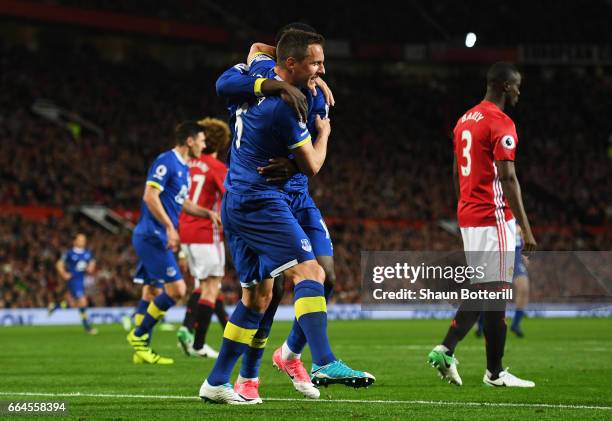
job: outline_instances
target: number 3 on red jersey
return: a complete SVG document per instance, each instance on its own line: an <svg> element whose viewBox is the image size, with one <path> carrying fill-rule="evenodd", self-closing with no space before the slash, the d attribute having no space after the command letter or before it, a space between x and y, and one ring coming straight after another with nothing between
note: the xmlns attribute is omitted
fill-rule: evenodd
<svg viewBox="0 0 612 421"><path fill-rule="evenodd" d="M462 155L465 159L466 165L460 165L461 171L461 176L469 176L471 172L471 164L472 162L470 152L471 154L472 138L472 133L468 130L463 130L461 136L461 142L466 141L462 150Z"/></svg>

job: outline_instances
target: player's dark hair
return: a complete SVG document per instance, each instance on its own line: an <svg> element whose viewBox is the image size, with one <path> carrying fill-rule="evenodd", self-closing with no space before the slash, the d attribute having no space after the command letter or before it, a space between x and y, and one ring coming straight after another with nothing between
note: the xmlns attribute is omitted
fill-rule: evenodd
<svg viewBox="0 0 612 421"><path fill-rule="evenodd" d="M500 84L511 80L513 76L520 73L516 66L514 64L507 62L497 62L490 67L487 72L487 85L491 85Z"/></svg>
<svg viewBox="0 0 612 421"><path fill-rule="evenodd" d="M314 27L302 22L294 22L283 26L278 31L275 36L275 45L277 45L282 37L287 31L292 30L299 30L313 33L317 33Z"/></svg>
<svg viewBox="0 0 612 421"><path fill-rule="evenodd" d="M325 42L324 36L316 33L292 29L284 33L278 43L276 52L279 65L283 66L285 61L290 57L292 57L298 61L302 61L308 54L308 47L313 44L319 44L323 46Z"/></svg>
<svg viewBox="0 0 612 421"><path fill-rule="evenodd" d="M203 127L195 121L186 121L179 124L175 127L175 139L176 145L181 146L185 145L188 137L196 137L199 132L204 132L204 127Z"/></svg>

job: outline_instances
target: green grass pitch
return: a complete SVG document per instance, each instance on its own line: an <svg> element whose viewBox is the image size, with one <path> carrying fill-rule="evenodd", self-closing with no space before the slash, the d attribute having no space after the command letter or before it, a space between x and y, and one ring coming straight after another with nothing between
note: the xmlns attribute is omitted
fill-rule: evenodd
<svg viewBox="0 0 612 421"><path fill-rule="evenodd" d="M279 419L290 420L313 419L366 419L507 420L612 419L612 321L608 319L525 319L526 339L519 339L509 334L504 362L515 374L536 381L536 389L493 389L482 385L485 358L483 341L470 333L456 350L464 386L456 387L442 382L426 363L427 352L440 341L449 322L428 320L386 321L332 321L328 329L335 354L355 368L370 371L378 380L371 388L355 390L341 386L323 388L320 401L309 401L294 391L288 378L271 367L271 353L283 341L290 328L290 323L275 323L262 364L260 393L265 402L261 405L241 407L205 404L197 398L200 383L212 367L212 361L185 357L176 346L175 333L155 332L154 349L177 360L174 366L133 365L125 332L118 326L99 326L100 334L94 337L85 335L79 326L37 327L0 327L0 401L67 401L69 406L69 418L85 420L222 419ZM220 343L221 329L215 324L209 333L209 343L217 348ZM303 357L309 369L309 351Z"/></svg>

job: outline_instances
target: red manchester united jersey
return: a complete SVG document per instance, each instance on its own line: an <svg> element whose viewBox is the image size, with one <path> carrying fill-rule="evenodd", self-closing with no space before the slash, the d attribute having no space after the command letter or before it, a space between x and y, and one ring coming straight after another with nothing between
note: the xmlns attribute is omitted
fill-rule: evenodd
<svg viewBox="0 0 612 421"><path fill-rule="evenodd" d="M218 213L220 210L220 205L222 196L225 191L224 186L224 182L227 171L226 167L222 162L211 156L202 154L200 158L196 159L192 159L189 163L190 171L190 184L189 199L194 203L202 207L213 210ZM179 233L181 242L185 244L204 244L216 242L223 240L221 228L214 227L211 220L192 216L182 212L179 221Z"/></svg>
<svg viewBox="0 0 612 421"><path fill-rule="evenodd" d="M512 219L513 215L503 194L494 160L507 160L514 161L518 140L515 126L512 120L494 104L488 101L483 101L466 112L457 122L453 132L454 151L457 161L457 166L460 188L460 196L458 204L458 222L460 227L495 226L504 221Z"/></svg>

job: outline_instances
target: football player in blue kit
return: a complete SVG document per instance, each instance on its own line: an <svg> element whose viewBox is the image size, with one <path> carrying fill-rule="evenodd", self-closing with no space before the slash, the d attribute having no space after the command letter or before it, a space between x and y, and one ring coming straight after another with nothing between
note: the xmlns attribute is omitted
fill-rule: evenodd
<svg viewBox="0 0 612 421"><path fill-rule="evenodd" d="M83 326L87 334L93 335L97 334L97 329L93 328L89 320L87 313L87 298L85 292L85 278L86 274L93 274L95 270L95 259L91 250L86 248L87 239L84 233L77 233L74 238L72 248L64 253L56 265L57 272L67 283L69 306L78 308ZM50 314L60 306L55 305L48 310Z"/></svg>
<svg viewBox="0 0 612 421"><path fill-rule="evenodd" d="M305 121L298 120L289 106L278 96L263 97L264 77L250 86L259 98L241 104L235 108L235 127L226 182L227 192L223 200L222 217L231 252L243 289L242 299L238 304L227 325L221 350L212 371L200 388L200 395L204 400L230 404L261 403L259 396L244 396L235 392L229 382L231 371L237 360L248 348L264 348L268 334L261 335L262 321L271 319L267 310L272 297L273 278L283 273L286 281L294 283L294 306L297 320L310 346L313 358L312 375L334 379L349 373L355 373L353 380L375 381L372 375L352 370L334 356L327 337L327 320L324 284L325 273L315 258L312 245L305 231L300 225L291 207L290 181L271 182L257 171L268 164L271 158L293 156L300 171L307 176L313 176L319 171L325 159L328 139L331 130L329 120L316 117L314 124L317 130L317 139L313 142ZM304 89L324 72L323 39L319 34L292 30L285 33L278 44L278 62L273 71L281 80ZM255 64L264 60L251 61L253 65L250 71L257 71Z"/></svg>
<svg viewBox="0 0 612 421"><path fill-rule="evenodd" d="M191 157L199 157L205 145L204 128L194 121L187 121L178 125L175 130L175 147L159 155L152 164L148 172L139 221L134 230L132 239L139 261L135 278L143 281L144 287L150 294L143 293L143 298L152 297L151 301L146 304L146 311L139 325L128 334L127 340L134 350L133 362L138 363L161 364L171 364L175 362L170 358L161 357L150 348L149 340L153 327L164 315L166 311L186 294L186 286L174 254L179 245L178 220L181 210L195 216L211 218L211 211L194 204L187 198L189 190L189 168L187 162ZM162 284L164 288L159 295L156 291ZM141 300L139 307L145 307Z"/></svg>
<svg viewBox="0 0 612 421"><path fill-rule="evenodd" d="M298 170L292 155L288 157L278 157L270 160L271 164L258 169L259 173L266 176L269 182L275 182L289 180L285 188L288 195L293 213L310 240L316 259L325 271L325 281L324 285L326 302L331 297L335 275L333 263L333 247L329 232L321 214L308 192L308 178ZM238 97L255 99L256 84L266 83L280 78L274 71L276 54L275 47L257 43L251 47L249 65L237 65L225 72L218 80L217 87L221 96ZM354 376L350 375L346 378L310 377L303 366L300 355L306 344L306 339L296 319L288 338L273 354L273 365L288 375L297 390L309 397L317 398L320 392L312 386L313 381L318 385L341 383L351 386L368 385L364 382L353 382ZM249 347L244 355L239 376L234 386L235 390L244 396L255 396L258 383L258 372L264 349ZM308 99L307 129L316 137L315 119L318 114L322 118L328 118L329 108L328 102L333 102L333 96L322 80L317 77L317 84L312 84L306 92ZM276 282L272 300L256 336L262 340L268 338L275 310L282 297L282 283ZM294 23L286 26L279 31L278 40L283 33L291 29L298 29L315 32L313 28L301 23Z"/></svg>

